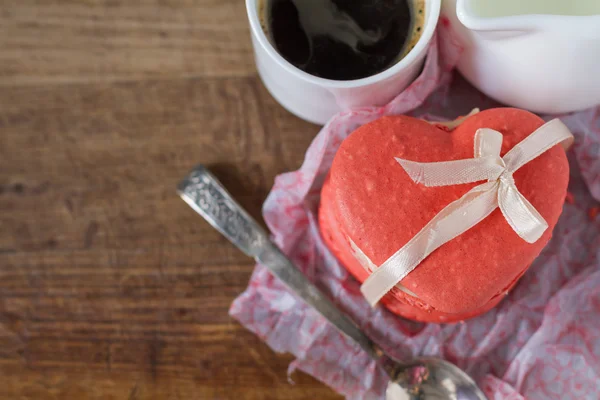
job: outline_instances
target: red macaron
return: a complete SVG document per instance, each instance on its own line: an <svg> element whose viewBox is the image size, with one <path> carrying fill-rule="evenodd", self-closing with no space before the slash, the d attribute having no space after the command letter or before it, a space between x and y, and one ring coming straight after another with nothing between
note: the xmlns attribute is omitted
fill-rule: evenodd
<svg viewBox="0 0 600 400"><path fill-rule="evenodd" d="M478 184L476 183L439 187L427 187L414 183L395 158L424 162L449 161L473 157L475 131L480 128L491 128L503 134L502 156L543 124L543 120L531 113L519 109L499 108L481 112L467 118L450 133L446 128L407 116L384 117L358 128L341 145L334 159L329 176L323 187L319 212L319 221L322 235L327 245L342 263L361 283L370 275L366 263L380 265L418 233L437 213ZM494 307L515 284L551 238L552 231L561 213L568 185L569 169L564 149L558 144L513 173L516 186L548 223L549 227L540 239L530 245L516 234L498 209L481 222L433 252L381 300L392 312L411 319L428 322L449 322L463 320L483 313Z"/></svg>

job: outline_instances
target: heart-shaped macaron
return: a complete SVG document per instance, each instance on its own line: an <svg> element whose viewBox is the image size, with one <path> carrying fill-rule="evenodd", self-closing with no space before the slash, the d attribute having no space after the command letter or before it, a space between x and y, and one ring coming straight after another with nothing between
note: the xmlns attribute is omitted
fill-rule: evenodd
<svg viewBox="0 0 600 400"><path fill-rule="evenodd" d="M526 111L508 108L499 108L481 112L467 118L453 131L415 118L403 116L384 117L357 129L340 146L322 191L319 219L323 239L345 267L362 283L370 275L370 268L380 265L410 240L440 211L478 184L476 183L439 187L428 187L415 183L396 160L398 158L421 162L434 162L473 158L475 132L480 128L490 128L503 134L502 156L543 124L544 120ZM549 226L540 239L530 244L517 235L498 209L478 224L440 247L425 259L382 299L383 304L397 314L420 321L445 322L461 320L483 313L496 305L527 269L551 238L552 231L561 213L568 185L569 169L564 149L558 144L526 164L514 173L514 180L519 191L545 219Z"/></svg>

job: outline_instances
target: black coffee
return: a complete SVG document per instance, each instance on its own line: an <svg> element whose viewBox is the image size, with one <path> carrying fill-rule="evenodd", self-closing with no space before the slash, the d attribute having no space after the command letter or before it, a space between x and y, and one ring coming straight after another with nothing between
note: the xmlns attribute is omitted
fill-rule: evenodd
<svg viewBox="0 0 600 400"><path fill-rule="evenodd" d="M264 28L279 53L288 61L300 69L315 76L336 80L350 80L363 78L379 73L397 62L407 46L415 43L421 28L417 15L423 13L422 8L416 9L414 15L408 2L415 0L263 0L265 8L263 12L266 24Z"/></svg>

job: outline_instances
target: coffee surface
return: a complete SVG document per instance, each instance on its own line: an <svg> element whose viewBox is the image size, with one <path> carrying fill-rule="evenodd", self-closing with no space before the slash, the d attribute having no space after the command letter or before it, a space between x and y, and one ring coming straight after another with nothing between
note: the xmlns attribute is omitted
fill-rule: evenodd
<svg viewBox="0 0 600 400"><path fill-rule="evenodd" d="M412 44L412 37L420 33L421 25L413 22L423 13L422 7L412 11L407 0L265 0L264 12L267 34L279 53L288 61L302 70L312 75L333 80L349 80L358 79L374 75L386 69L399 60L407 44Z"/></svg>

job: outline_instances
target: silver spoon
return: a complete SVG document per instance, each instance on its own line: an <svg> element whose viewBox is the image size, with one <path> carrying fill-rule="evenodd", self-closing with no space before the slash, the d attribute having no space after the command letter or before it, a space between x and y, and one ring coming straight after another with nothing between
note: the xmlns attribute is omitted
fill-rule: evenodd
<svg viewBox="0 0 600 400"><path fill-rule="evenodd" d="M381 366L390 378L386 395L388 399L416 400L421 399L481 400L488 400L470 377L455 365L440 359L423 357L407 362L402 362L389 357L373 342L317 288L305 277L269 238L266 233L231 196L221 184L204 166L199 165L178 185L178 192L182 199L243 252L265 266L293 292L316 310L340 331L359 345L374 360Z"/></svg>

